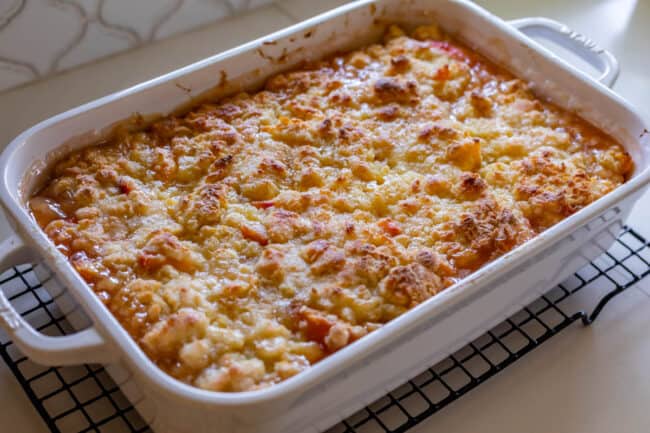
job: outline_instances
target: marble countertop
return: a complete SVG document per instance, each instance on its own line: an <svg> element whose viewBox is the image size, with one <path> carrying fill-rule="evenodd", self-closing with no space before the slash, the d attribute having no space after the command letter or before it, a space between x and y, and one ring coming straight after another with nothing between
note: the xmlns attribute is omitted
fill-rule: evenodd
<svg viewBox="0 0 650 433"><path fill-rule="evenodd" d="M646 402L650 401L650 341L646 336L650 323L650 279L646 279L627 291L608 306L599 320L591 328L571 327L475 390L435 415L414 430L418 432L540 432L638 433L648 431L650 416ZM153 77L281 28L344 2L340 0L280 0L247 14L107 58L0 94L0 147L27 127L54 114ZM516 2L504 0L479 0L479 4L507 19L531 16L544 16L554 18L591 37L618 57L622 72L614 89L634 105L650 120L650 56L645 55L650 37L650 0L520 0ZM0 362L0 425L7 426L15 433L45 433L47 429L4 364ZM646 238L650 238L650 196L646 194L633 211L629 223ZM3 217L0 221L0 239L8 235L11 230Z"/></svg>

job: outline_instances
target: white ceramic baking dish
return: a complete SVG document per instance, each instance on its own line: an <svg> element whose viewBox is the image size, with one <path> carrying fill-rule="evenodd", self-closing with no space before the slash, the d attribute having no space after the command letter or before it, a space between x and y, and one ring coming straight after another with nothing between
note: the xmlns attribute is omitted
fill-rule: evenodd
<svg viewBox="0 0 650 433"><path fill-rule="evenodd" d="M465 0L375 0L350 4L276 33L121 92L106 97L46 120L20 135L7 147L0 160L0 198L18 233L0 245L0 264L3 268L31 261L62 309L77 306L89 317L91 326L67 337L44 337L21 319L4 297L0 295L0 321L23 352L38 363L53 364L103 363L155 432L242 433L261 431L266 433L322 431L448 355L547 290L597 254L610 242L649 180L650 137L642 120L625 101L608 89L619 71L613 56L552 20L524 19L509 24ZM538 94L584 117L622 142L637 164L634 176L625 184L574 215L366 337L327 358L305 372L265 390L232 394L211 392L193 388L166 375L150 361L33 221L25 207L25 200L34 187L36 176L56 154L98 140L112 125L134 113L165 113L220 84L212 95L255 86L271 74L310 59L378 40L383 23L396 22L408 27L433 21L439 23L446 31L533 84ZM582 57L603 74L596 81L558 58L523 33L549 38ZM65 287L76 303L70 307L61 294ZM82 323L72 320L79 330Z"/></svg>

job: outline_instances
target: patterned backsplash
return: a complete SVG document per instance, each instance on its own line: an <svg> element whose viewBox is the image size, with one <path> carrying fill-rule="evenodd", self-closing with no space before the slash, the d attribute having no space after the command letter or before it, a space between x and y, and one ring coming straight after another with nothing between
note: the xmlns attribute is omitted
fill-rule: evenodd
<svg viewBox="0 0 650 433"><path fill-rule="evenodd" d="M192 29L273 1L269 0L0 0L0 91L109 55L155 40Z"/></svg>

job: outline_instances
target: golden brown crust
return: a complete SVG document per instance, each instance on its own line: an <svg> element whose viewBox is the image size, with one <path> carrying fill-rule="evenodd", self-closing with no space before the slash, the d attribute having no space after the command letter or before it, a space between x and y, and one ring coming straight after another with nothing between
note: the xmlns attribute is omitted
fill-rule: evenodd
<svg viewBox="0 0 650 433"><path fill-rule="evenodd" d="M632 160L616 142L576 117L536 99L524 83L442 36L436 26L425 26L408 37L396 26L388 30L385 45L376 45L269 79L264 90L201 106L182 117L168 116L142 131L73 153L57 164L48 185L29 202L37 222L151 358L174 377L202 388L221 391L243 391L267 386L293 376L329 354L348 345L624 183L632 170Z"/></svg>

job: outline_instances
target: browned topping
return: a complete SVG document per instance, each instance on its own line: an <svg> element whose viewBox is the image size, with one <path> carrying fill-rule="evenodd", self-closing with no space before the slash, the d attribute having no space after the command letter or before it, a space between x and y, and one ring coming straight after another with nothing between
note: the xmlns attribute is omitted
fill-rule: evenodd
<svg viewBox="0 0 650 433"><path fill-rule="evenodd" d="M417 96L417 84L413 81L405 81L394 78L380 78L375 82L374 87L375 94L383 103L388 102L403 102L401 103L413 102Z"/></svg>
<svg viewBox="0 0 650 433"><path fill-rule="evenodd" d="M410 66L410 61L407 55L398 55L390 59L392 69L394 72L399 73L404 72L408 70Z"/></svg>
<svg viewBox="0 0 650 433"><path fill-rule="evenodd" d="M460 181L460 192L462 196L469 200L474 199L480 196L482 192L488 188L488 184L476 173L462 173Z"/></svg>
<svg viewBox="0 0 650 433"><path fill-rule="evenodd" d="M487 97L483 95L480 91L475 90L470 93L470 102L475 111L478 116L490 116L492 113L492 101Z"/></svg>
<svg viewBox="0 0 650 433"><path fill-rule="evenodd" d="M447 158L454 164L463 170L472 171L480 169L482 164L481 147L481 140L478 138L466 138L459 141L452 142L447 149Z"/></svg>
<svg viewBox="0 0 650 433"><path fill-rule="evenodd" d="M392 269L387 278L383 281L379 290L391 303L407 307L412 307L422 302L432 296L443 288L442 281L438 275L416 262L406 266L399 266Z"/></svg>

